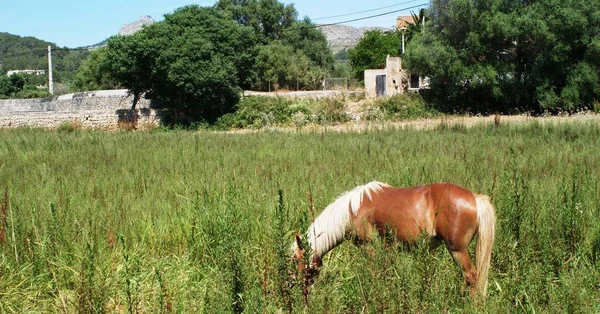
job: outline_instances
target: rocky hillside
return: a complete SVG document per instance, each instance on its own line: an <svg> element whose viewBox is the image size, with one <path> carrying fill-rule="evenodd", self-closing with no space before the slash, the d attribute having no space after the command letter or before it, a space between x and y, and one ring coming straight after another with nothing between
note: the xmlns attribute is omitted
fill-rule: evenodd
<svg viewBox="0 0 600 314"><path fill-rule="evenodd" d="M141 17L136 21L132 23L124 24L121 28L118 33L120 35L129 35L134 33L142 29L143 26L153 24L151 23L157 22L150 16L146 15Z"/></svg>
<svg viewBox="0 0 600 314"><path fill-rule="evenodd" d="M124 24L119 30L118 35L130 35L142 29L143 26L151 24L157 22L150 16L146 15L141 17L137 20L135 22L129 23ZM91 50L101 47L105 45L108 39L103 41L92 45L81 47L86 49Z"/></svg>
<svg viewBox="0 0 600 314"><path fill-rule="evenodd" d="M354 47L366 32L372 30L387 30L389 29L378 27L363 27L357 28L344 25L330 25L326 26L320 27L327 39L334 52L336 52L342 49ZM119 35L129 35L141 30L143 26L157 22L150 16L146 15L131 23L124 24L118 32ZM106 40L103 42L85 47L85 48L92 49L103 46L106 42Z"/></svg>
<svg viewBox="0 0 600 314"><path fill-rule="evenodd" d="M354 47L359 41L361 39L365 32L372 30L380 30L384 31L389 29L378 27L365 27L355 28L350 26L342 25L331 25L327 26L319 27L325 35L333 51L336 52L342 49Z"/></svg>

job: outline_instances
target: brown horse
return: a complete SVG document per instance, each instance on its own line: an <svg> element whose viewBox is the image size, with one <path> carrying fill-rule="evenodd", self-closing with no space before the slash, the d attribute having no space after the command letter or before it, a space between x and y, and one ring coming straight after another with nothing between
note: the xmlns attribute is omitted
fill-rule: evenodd
<svg viewBox="0 0 600 314"><path fill-rule="evenodd" d="M429 237L432 249L444 243L457 264L462 268L464 277L472 295L478 293L482 296L486 295L487 280L495 231L495 219L494 208L487 196L479 195L459 186L449 183L440 183L408 188L397 188L378 182L372 182L345 193L330 205L315 219L306 232L307 240L313 250L307 272L302 261L304 253L301 243L301 238L297 235L292 247L293 255L299 270L306 271L307 276L315 276L322 263L322 257L345 239L346 235L350 234L362 241L368 241L375 230L380 234L390 231L400 241L407 243L414 242L423 232ZM467 248L476 233L478 235L476 245L476 267L472 264Z"/></svg>

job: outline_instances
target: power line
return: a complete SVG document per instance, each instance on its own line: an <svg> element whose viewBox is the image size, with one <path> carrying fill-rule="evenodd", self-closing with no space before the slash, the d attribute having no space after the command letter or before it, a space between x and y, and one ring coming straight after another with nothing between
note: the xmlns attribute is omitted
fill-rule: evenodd
<svg viewBox="0 0 600 314"><path fill-rule="evenodd" d="M7 58L11 57L15 57L28 54L36 53L36 52L40 53L44 53L44 56L47 52L47 48L33 48L29 50L16 53L6 54L0 54L0 57ZM53 51L86 51L89 49L83 48L52 48Z"/></svg>
<svg viewBox="0 0 600 314"><path fill-rule="evenodd" d="M332 23L316 25L315 27L320 27L337 25L347 23L363 20L364 20L372 18L391 14L396 13L403 11L420 7L427 5L426 3L422 3L422 4L417 5L400 9L383 13L378 14L359 18Z"/></svg>
<svg viewBox="0 0 600 314"><path fill-rule="evenodd" d="M331 16L315 18L311 19L312 21L319 20L334 18L348 16L360 14L370 12L376 11L393 7L395 7L406 4L418 1L423 1L421 0L410 0L412 1L407 1L393 5L386 6L367 10L351 13L344 14Z"/></svg>

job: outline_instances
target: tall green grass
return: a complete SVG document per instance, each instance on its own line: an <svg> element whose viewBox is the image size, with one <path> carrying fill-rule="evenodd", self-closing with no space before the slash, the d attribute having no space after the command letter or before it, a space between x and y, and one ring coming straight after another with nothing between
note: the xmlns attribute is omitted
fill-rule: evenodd
<svg viewBox="0 0 600 314"><path fill-rule="evenodd" d="M449 312L600 312L600 161L600 125L590 123L551 125L531 123L524 125L491 125L472 128L440 127L432 131L396 130L356 133L291 133L233 134L182 131L105 133L89 131L55 132L32 129L0 130L0 311L10 313L40 312L61 313L151 313L308 312L312 313ZM480 193L492 195L498 216L497 231L486 302L473 301L464 292L460 270L443 248L430 252L424 242L408 252L382 239L361 247L346 242L325 256L323 269L307 300L303 299L302 284L284 275L293 267L285 257L295 233L304 231L311 219L310 207L318 212L343 192L374 179L400 187L449 180Z"/></svg>

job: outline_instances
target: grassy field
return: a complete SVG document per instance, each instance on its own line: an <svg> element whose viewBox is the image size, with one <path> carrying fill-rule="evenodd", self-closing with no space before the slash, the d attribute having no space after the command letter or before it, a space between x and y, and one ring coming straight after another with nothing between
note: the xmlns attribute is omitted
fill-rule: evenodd
<svg viewBox="0 0 600 314"><path fill-rule="evenodd" d="M229 134L204 131L132 132L105 133L90 131L59 132L29 129L0 130L0 311L4 313L89 313L93 312L152 313L271 313L275 312L318 313L555 312L600 313L600 126L597 122L550 125L532 124L470 127L439 125L434 131L389 130L354 133L294 133ZM443 247L430 253L423 244L407 252L377 241L361 248L346 242L325 256L324 267L306 303L299 286L287 278L287 256L294 232L305 229L311 218L311 206L317 213L343 192L374 179L401 187L447 180L492 197L499 217L486 301L475 301L463 293L461 273Z"/></svg>

